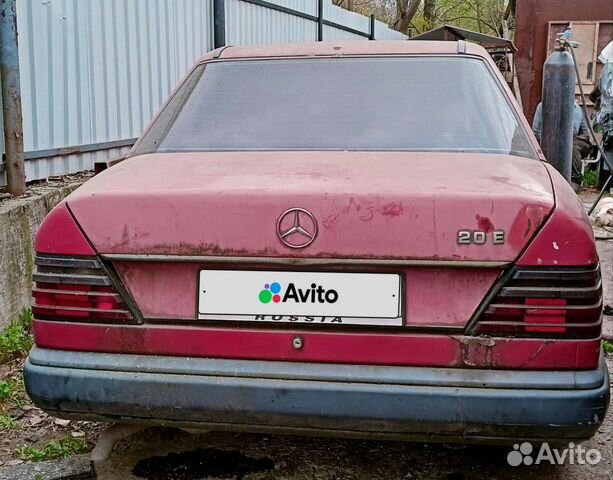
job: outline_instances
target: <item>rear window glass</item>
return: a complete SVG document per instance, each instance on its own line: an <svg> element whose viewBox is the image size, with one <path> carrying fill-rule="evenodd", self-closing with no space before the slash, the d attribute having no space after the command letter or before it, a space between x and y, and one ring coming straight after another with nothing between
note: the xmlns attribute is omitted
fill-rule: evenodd
<svg viewBox="0 0 613 480"><path fill-rule="evenodd" d="M166 107L137 147L135 154L160 152L247 150L349 150L482 152L534 157L534 152L522 127L499 85L483 60L466 57L417 57L253 60L214 62L197 67Z"/></svg>

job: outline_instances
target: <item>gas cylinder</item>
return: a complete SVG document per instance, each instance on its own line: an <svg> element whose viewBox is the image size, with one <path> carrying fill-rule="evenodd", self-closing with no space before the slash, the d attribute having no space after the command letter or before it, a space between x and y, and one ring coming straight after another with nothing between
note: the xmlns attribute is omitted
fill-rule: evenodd
<svg viewBox="0 0 613 480"><path fill-rule="evenodd" d="M543 74L542 118L541 147L546 158L562 175L566 179L570 182L572 168L573 126L576 76L572 57L565 47L558 42L556 48L545 62Z"/></svg>

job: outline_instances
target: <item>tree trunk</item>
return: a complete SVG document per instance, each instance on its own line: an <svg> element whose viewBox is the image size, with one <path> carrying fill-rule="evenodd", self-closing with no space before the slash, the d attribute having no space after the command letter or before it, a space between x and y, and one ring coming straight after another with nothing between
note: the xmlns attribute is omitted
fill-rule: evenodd
<svg viewBox="0 0 613 480"><path fill-rule="evenodd" d="M410 23L412 19L416 14L422 0L396 0L396 18L392 26L396 30L402 33L406 34Z"/></svg>
<svg viewBox="0 0 613 480"><path fill-rule="evenodd" d="M350 11L354 11L355 9L355 5L354 0L333 0L332 3L337 6L344 8Z"/></svg>
<svg viewBox="0 0 613 480"><path fill-rule="evenodd" d="M435 19L437 0L424 0L424 19L429 23L427 24L432 25Z"/></svg>

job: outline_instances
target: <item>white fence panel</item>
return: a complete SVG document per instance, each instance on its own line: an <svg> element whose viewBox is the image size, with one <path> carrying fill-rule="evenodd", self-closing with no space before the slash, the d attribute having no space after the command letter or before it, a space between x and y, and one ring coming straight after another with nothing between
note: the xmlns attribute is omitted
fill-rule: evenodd
<svg viewBox="0 0 613 480"><path fill-rule="evenodd" d="M138 136L179 80L199 57L213 48L213 0L17 0L20 68L27 181L91 169L94 162L124 153L133 139ZM226 0L226 43L233 45L291 42L308 42L317 40L318 0L267 0L272 3L310 15L312 19L300 17L241 0ZM331 0L324 0L324 19L366 33L370 32L370 19L334 6ZM362 36L324 25L324 40L367 39ZM376 22L375 39L407 39L404 35L390 29L381 22ZM0 164L0 186L5 184L4 166ZM4 151L3 138L0 138L0 151ZM57 149L63 149L64 155L57 155Z"/></svg>
<svg viewBox="0 0 613 480"><path fill-rule="evenodd" d="M328 20L335 23L343 25L364 33L369 35L370 29L370 18L364 16L353 12L348 11L332 4L331 0L327 0L324 4L323 15L324 19ZM346 40L368 40L368 37L366 37L348 32L329 26L324 26L323 41Z"/></svg>
<svg viewBox="0 0 613 480"><path fill-rule="evenodd" d="M105 147L128 144L130 139L137 137L180 79L200 56L212 49L212 1L206 0L17 0L21 86L24 124L24 148L26 152L41 152L61 148L100 144ZM95 161L124 153L129 147L123 147L26 160L26 174L28 181L90 169ZM4 184L4 172L0 176L0 185Z"/></svg>
<svg viewBox="0 0 613 480"><path fill-rule="evenodd" d="M317 41L317 24L313 21L240 0L226 0L225 8L226 22L226 44L231 45L261 44ZM317 15L317 0L271 0L272 3L315 16Z"/></svg>
<svg viewBox="0 0 613 480"><path fill-rule="evenodd" d="M375 23L375 36L376 40L408 40L407 36L391 28L385 23L377 20Z"/></svg>
<svg viewBox="0 0 613 480"><path fill-rule="evenodd" d="M226 0L226 43L230 45L239 45L293 42L305 42L317 40L317 21L302 18L242 0ZM323 41L346 40L367 40L370 29L370 19L364 16L333 5L331 0L324 0L323 18L327 20L363 32L366 36L351 33L328 25L324 25L323 32ZM315 17L318 17L318 0L268 0L268 2ZM380 40L389 39L402 40L408 37L389 28L385 23L377 21L375 29L375 38Z"/></svg>

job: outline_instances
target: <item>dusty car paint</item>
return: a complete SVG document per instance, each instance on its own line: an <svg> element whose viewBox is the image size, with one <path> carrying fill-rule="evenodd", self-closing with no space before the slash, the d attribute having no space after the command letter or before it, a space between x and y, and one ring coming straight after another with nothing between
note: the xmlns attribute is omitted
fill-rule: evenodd
<svg viewBox="0 0 613 480"><path fill-rule="evenodd" d="M588 370L597 367L600 354L600 341L595 339L562 341L545 339L497 338L488 339L459 335L396 332L390 333L321 331L206 327L153 325L128 327L99 325L73 325L55 322L36 322L34 329L37 346L54 349L141 354L176 355L199 357L359 364L481 368L485 367L530 370ZM292 341L298 335L304 339L304 347L296 351Z"/></svg>
<svg viewBox="0 0 613 480"><path fill-rule="evenodd" d="M110 291L95 295L117 295L127 311L122 324L95 316L105 312L85 294L92 307L82 312L91 322L56 317L34 318L33 327L38 352L26 368L26 387L41 407L71 418L100 418L172 423L210 421L214 412L229 420L228 429L279 429L291 424L310 432L358 435L380 434L389 428L398 438L451 431L460 437L549 436L553 438L587 438L597 430L608 404L608 376L601 360L598 318L584 337L564 334L565 326L532 324L519 334L474 334L485 310L516 271L545 269L557 293L575 289L557 285L555 275L583 275L593 296L599 296L598 260L589 221L570 187L542 158L540 149L486 51L467 43L460 53L454 42L357 42L343 43L228 48L209 53L201 62L257 58L390 55L470 55L486 61L514 109L539 159L487 154L420 152L214 152L135 155L100 174L58 206L42 224L35 241L39 257L66 267L41 267L43 274L74 282L82 278L74 259L95 259L92 275L110 282ZM396 273L404 278L404 325L393 327L266 323L232 324L197 320L197 273L208 266L233 270L250 269L295 271ZM444 367L468 376L480 369L509 375L528 373L535 379L527 388L536 407L567 423L540 424L520 394L498 389L484 381L483 388L413 386L410 392L397 384L365 388L349 380L329 384L316 379L317 387L274 377L236 380L236 373L214 381L216 396L206 397L212 376L200 377L188 369L172 373L175 384L164 385L162 398L155 397L162 378L140 370L125 372L97 364L110 357L127 365L134 354L168 361L222 359L237 363L234 370L278 362L296 371L302 366L379 368L430 367L445 385ZM276 226L279 217L290 208L306 208L318 222L318 236L306 248L291 249L279 239ZM544 379L554 371L592 374L598 384L579 389L571 380L553 391ZM318 387L328 391L335 405L352 404L353 414L326 416L325 406L314 415L312 400ZM458 243L459 231L479 232L486 239L495 232L503 232L503 241ZM71 369L56 357L72 358L73 352L89 353L87 368ZM361 394L373 398L373 390L387 402L380 411L363 404ZM441 414L435 407L422 409L424 388L447 409ZM250 414L234 410L226 395L238 395ZM539 310L555 309L561 310L558 297ZM121 383L121 403L114 404L113 390ZM146 385L144 409L140 402L140 385ZM474 407L474 415L465 416L466 400ZM569 407L578 396L583 400L576 409ZM488 418L479 418L481 406L490 413ZM60 305L58 311L71 314L70 306ZM528 302L519 306L527 312L535 308ZM36 304L43 313L55 308ZM601 311L601 302L587 312ZM410 418L417 409L425 416Z"/></svg>
<svg viewBox="0 0 613 480"><path fill-rule="evenodd" d="M537 161L500 155L411 152L217 152L144 155L131 158L90 181L68 200L68 206L98 252L102 254L233 255L364 258L501 261L513 261L549 214L555 202L550 178L543 164ZM306 248L296 251L279 242L275 232L276 219L289 207L303 207L314 214L320 226L318 238ZM482 230L489 233L498 228L507 232L506 244L458 245L456 235L461 229Z"/></svg>

